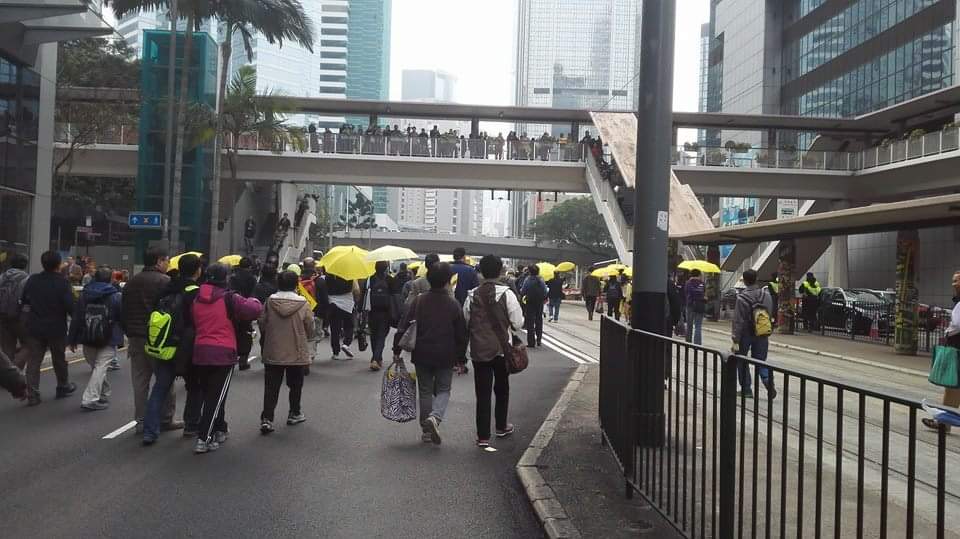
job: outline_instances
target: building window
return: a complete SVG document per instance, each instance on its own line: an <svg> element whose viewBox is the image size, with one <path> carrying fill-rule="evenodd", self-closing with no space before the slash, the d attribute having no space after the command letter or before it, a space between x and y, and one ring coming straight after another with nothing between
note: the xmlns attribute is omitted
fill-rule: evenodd
<svg viewBox="0 0 960 539"><path fill-rule="evenodd" d="M13 254L18 253L28 255L29 246L32 200L31 196L0 188L0 270L7 270L7 263Z"/></svg>

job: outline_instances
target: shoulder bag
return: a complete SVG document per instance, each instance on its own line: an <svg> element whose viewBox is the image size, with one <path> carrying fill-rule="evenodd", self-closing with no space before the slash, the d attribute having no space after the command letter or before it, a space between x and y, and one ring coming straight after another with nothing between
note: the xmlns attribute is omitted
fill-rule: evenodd
<svg viewBox="0 0 960 539"><path fill-rule="evenodd" d="M950 346L940 345L935 348L934 355L934 359L928 379L932 384L947 388L956 388L960 387L960 356L958 349Z"/></svg>
<svg viewBox="0 0 960 539"><path fill-rule="evenodd" d="M413 300L412 311L413 309L414 319L409 321L406 330L399 340L398 345L401 349L411 354L416 349L417 331L418 324L420 296L419 296Z"/></svg>
<svg viewBox="0 0 960 539"><path fill-rule="evenodd" d="M496 290L494 287L494 302L486 304L494 331L501 343L504 344L503 353L505 361L507 365L507 369L510 374L516 374L526 369L529 363L528 355L526 346L518 339L509 332L501 323L498 316L496 306L500 302L496 300ZM510 324L508 315L506 321L508 327Z"/></svg>

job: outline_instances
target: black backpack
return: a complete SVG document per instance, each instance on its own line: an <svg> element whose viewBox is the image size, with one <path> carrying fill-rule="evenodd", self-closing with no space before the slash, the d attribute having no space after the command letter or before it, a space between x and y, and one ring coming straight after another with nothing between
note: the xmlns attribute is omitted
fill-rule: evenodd
<svg viewBox="0 0 960 539"><path fill-rule="evenodd" d="M3 279L0 283L0 316L10 319L14 319L18 317L20 313L20 299L28 276L25 272Z"/></svg>
<svg viewBox="0 0 960 539"><path fill-rule="evenodd" d="M371 311L389 311L391 307L391 297L389 284L386 278L372 277L369 285L370 303L370 307Z"/></svg>
<svg viewBox="0 0 960 539"><path fill-rule="evenodd" d="M526 299L528 305L543 303L547 297L547 292L546 285L538 278L530 275L524 282L525 286L527 284L527 280L531 280L534 284L527 290Z"/></svg>
<svg viewBox="0 0 960 539"><path fill-rule="evenodd" d="M84 305L83 320L83 326L79 341L85 346L98 347L106 346L110 341L112 336L113 322L112 311L109 304L112 294L103 297L96 301L88 302Z"/></svg>

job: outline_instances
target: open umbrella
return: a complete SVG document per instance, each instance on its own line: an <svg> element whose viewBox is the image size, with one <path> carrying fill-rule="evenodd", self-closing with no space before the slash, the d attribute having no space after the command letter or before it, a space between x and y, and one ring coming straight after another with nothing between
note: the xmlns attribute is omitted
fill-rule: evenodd
<svg viewBox="0 0 960 539"><path fill-rule="evenodd" d="M180 262L181 257L188 255L194 255L200 257L202 256L202 253L194 251L185 252L170 258L168 267L170 269L174 269L178 270L179 260Z"/></svg>
<svg viewBox="0 0 960 539"><path fill-rule="evenodd" d="M540 276L546 281L553 279L557 270L556 266L552 264L545 262L541 262L536 264L540 271Z"/></svg>
<svg viewBox="0 0 960 539"><path fill-rule="evenodd" d="M575 263L569 262L562 262L556 266L556 271L561 272L566 272L573 271L576 267Z"/></svg>
<svg viewBox="0 0 960 539"><path fill-rule="evenodd" d="M679 269L690 270L696 269L701 271L703 273L721 273L721 269L716 265L707 261L701 260L689 260L681 262L678 266Z"/></svg>
<svg viewBox="0 0 960 539"><path fill-rule="evenodd" d="M239 265L240 261L243 257L240 255L234 254L232 255L227 255L219 259L218 262L225 264L232 267L235 267Z"/></svg>
<svg viewBox="0 0 960 539"><path fill-rule="evenodd" d="M384 261L408 260L418 258L415 252L407 248L389 245L386 245L369 252L366 257L366 260L371 262Z"/></svg>
<svg viewBox="0 0 960 539"><path fill-rule="evenodd" d="M352 245L350 248L335 252L331 252L324 256L318 264L324 267L327 273L334 275L346 280L354 280L365 279L374 273L374 263L366 260L368 251Z"/></svg>
<svg viewBox="0 0 960 539"><path fill-rule="evenodd" d="M615 276L622 272L629 277L632 277L632 267L621 264L613 264L594 270L591 274L592 276L601 278Z"/></svg>

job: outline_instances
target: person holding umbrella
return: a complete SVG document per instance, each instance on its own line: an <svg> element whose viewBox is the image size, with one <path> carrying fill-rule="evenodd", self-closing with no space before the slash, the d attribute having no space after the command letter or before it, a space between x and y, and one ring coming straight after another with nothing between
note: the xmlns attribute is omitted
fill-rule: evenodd
<svg viewBox="0 0 960 539"><path fill-rule="evenodd" d="M372 265L365 259L369 252L356 246L339 246L330 250L317 264L325 268L327 289L330 303L328 317L331 335L330 341L333 360L339 360L341 351L349 359L353 359L354 355L349 349L353 339L354 327L354 312L357 300L354 294L354 288L358 279L366 279L374 273Z"/></svg>

